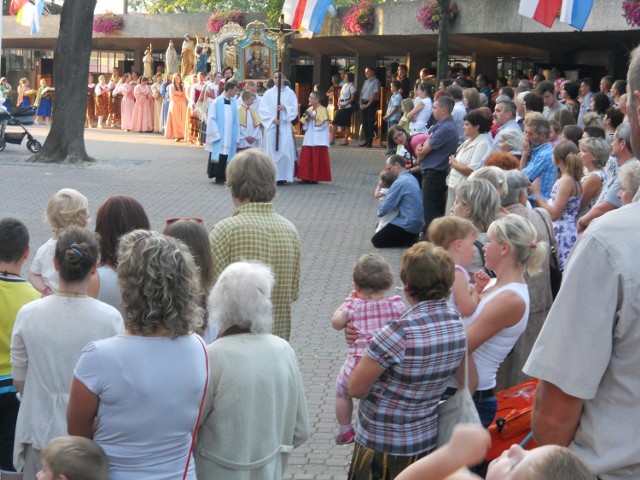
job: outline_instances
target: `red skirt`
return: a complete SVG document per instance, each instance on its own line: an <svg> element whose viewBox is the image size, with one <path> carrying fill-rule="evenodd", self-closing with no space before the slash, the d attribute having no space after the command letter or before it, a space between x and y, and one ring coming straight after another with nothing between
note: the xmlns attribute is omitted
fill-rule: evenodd
<svg viewBox="0 0 640 480"><path fill-rule="evenodd" d="M302 180L314 182L323 181L332 181L331 174L329 155L327 146L302 146L301 152L298 161L298 166L297 177Z"/></svg>

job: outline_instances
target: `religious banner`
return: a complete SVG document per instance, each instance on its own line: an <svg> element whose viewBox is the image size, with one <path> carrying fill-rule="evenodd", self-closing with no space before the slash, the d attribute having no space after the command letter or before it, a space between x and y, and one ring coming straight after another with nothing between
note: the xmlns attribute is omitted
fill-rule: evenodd
<svg viewBox="0 0 640 480"><path fill-rule="evenodd" d="M250 80L265 83L272 77L277 68L278 35L268 30L265 24L256 21L247 25L245 36L238 40L237 45L240 60L238 66L238 78L243 82Z"/></svg>

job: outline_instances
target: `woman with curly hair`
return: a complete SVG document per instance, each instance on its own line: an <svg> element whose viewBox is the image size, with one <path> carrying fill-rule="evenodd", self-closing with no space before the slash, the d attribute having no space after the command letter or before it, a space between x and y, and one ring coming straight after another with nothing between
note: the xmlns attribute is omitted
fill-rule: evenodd
<svg viewBox="0 0 640 480"><path fill-rule="evenodd" d="M126 310L125 321L126 334L87 344L75 369L67 413L68 433L93 439L104 451L110 461L109 478L115 480L150 478L159 480L196 479L192 454L192 433L195 427L207 382L208 361L204 341L192 332L201 324L203 312L198 302L199 286L197 270L187 247L175 239L144 230L135 230L121 237L118 252L118 277Z"/></svg>

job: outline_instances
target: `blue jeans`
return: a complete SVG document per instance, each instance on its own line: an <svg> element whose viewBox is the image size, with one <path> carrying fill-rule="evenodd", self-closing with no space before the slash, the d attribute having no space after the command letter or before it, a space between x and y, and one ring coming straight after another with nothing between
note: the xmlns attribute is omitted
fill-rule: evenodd
<svg viewBox="0 0 640 480"><path fill-rule="evenodd" d="M492 396L494 397L489 397L478 400L474 400L482 425L487 429L494 419L497 411L497 396Z"/></svg>

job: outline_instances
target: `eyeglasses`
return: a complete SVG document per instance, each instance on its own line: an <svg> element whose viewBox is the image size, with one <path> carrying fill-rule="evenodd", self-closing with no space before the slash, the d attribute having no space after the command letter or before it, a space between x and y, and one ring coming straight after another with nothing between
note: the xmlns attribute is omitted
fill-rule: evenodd
<svg viewBox="0 0 640 480"><path fill-rule="evenodd" d="M202 218L196 217L185 217L183 218L177 217L173 218L170 218L165 220L165 222L167 226L172 224L178 221L184 220L185 221L194 221L204 226L204 222Z"/></svg>

